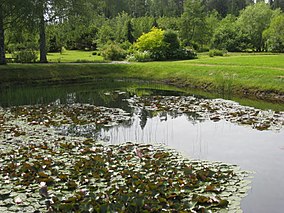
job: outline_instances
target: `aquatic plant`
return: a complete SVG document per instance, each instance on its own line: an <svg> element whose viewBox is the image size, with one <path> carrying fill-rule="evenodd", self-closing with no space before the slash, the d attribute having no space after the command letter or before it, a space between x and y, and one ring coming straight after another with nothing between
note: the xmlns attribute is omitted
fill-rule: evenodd
<svg viewBox="0 0 284 213"><path fill-rule="evenodd" d="M98 142L85 137L63 136L58 134L54 126L95 124L96 125L114 125L118 122L127 121L129 117L124 111L89 105L81 105L76 104L68 106L60 105L38 106L26 106L0 109L0 208L1 212L33 212L37 211L44 212L179 212L205 212L236 211L240 210L240 201L249 188L248 172L241 171L238 167L218 162L198 161L187 159L175 151L163 146L155 146L147 144L135 144L130 142L118 145L112 145ZM103 120L108 122L97 122Z"/></svg>

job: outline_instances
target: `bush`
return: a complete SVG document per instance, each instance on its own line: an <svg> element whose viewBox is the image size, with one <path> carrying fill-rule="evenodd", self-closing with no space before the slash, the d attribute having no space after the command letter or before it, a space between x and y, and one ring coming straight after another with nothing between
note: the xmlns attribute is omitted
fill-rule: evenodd
<svg viewBox="0 0 284 213"><path fill-rule="evenodd" d="M15 62L22 63L29 63L36 62L36 61L38 57L37 52L33 50L31 50L25 49L27 50L22 50L14 53L13 52L12 57L15 58Z"/></svg>
<svg viewBox="0 0 284 213"><path fill-rule="evenodd" d="M142 62L147 62L152 61L151 55L149 51L145 51L141 52L142 51L137 51L132 54L127 56L127 60L129 61Z"/></svg>
<svg viewBox="0 0 284 213"><path fill-rule="evenodd" d="M122 49L126 50L131 49L129 48L133 45L128 41L125 41L121 43L120 46Z"/></svg>
<svg viewBox="0 0 284 213"><path fill-rule="evenodd" d="M173 54L172 59L177 59L182 60L193 59L197 58L197 55L193 50L184 48L180 48L176 50L175 50Z"/></svg>
<svg viewBox="0 0 284 213"><path fill-rule="evenodd" d="M137 42L134 45L134 46L137 50L142 52L147 51L149 51L151 55L151 57L155 60L162 60L165 58L164 55L166 47L165 42L163 42L164 35L164 31L160 29L153 27L151 31L148 33L144 34L138 38Z"/></svg>
<svg viewBox="0 0 284 213"><path fill-rule="evenodd" d="M168 30L164 32L163 42L164 42L166 47L165 50L165 58L168 59L180 59L179 55L183 52L181 48L180 47L180 43L177 35L174 31L170 30Z"/></svg>
<svg viewBox="0 0 284 213"><path fill-rule="evenodd" d="M110 60L115 61L115 60L117 61L125 59L126 55L126 51L120 47L120 46L114 43L110 43L103 47L101 51L101 54L105 60Z"/></svg>
<svg viewBox="0 0 284 213"><path fill-rule="evenodd" d="M209 51L209 55L210 57L219 56L224 56L225 51L223 50L213 49Z"/></svg>

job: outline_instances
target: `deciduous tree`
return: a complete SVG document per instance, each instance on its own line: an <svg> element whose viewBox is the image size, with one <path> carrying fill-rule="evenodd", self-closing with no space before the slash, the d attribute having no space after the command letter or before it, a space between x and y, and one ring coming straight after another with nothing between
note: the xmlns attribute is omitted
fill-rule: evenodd
<svg viewBox="0 0 284 213"><path fill-rule="evenodd" d="M269 51L276 52L284 52L284 13L273 18L269 27L269 28L264 31L263 36L266 43L266 46Z"/></svg>
<svg viewBox="0 0 284 213"><path fill-rule="evenodd" d="M200 29L206 27L206 16L205 9L200 0L187 0L185 3L184 13L182 14L180 22L180 36L182 40L183 44L190 45L204 35L197 34L202 30Z"/></svg>
<svg viewBox="0 0 284 213"><path fill-rule="evenodd" d="M237 21L238 26L240 31L244 34L248 34L249 42L256 51L263 51L264 47L264 44L262 35L264 30L269 26L271 19L273 15L273 10L270 9L269 5L263 2L259 3L254 4L256 5L251 5L246 8L241 14Z"/></svg>

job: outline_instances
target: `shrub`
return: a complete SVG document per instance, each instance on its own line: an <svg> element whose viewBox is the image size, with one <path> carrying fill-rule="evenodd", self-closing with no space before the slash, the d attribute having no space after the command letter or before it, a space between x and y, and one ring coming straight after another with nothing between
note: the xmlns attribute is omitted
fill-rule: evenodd
<svg viewBox="0 0 284 213"><path fill-rule="evenodd" d="M143 62L147 62L152 61L151 55L149 51L145 51L141 52L142 51L137 51L132 54L127 56L127 60L130 61Z"/></svg>
<svg viewBox="0 0 284 213"><path fill-rule="evenodd" d="M105 60L113 60L111 61L117 60L117 61L125 59L126 55L126 51L123 49L118 45L114 43L111 43L104 46L101 51L101 54Z"/></svg>
<svg viewBox="0 0 284 213"><path fill-rule="evenodd" d="M164 32L163 42L164 42L166 47L165 50L165 58L168 59L179 59L179 54L176 53L182 53L182 49L180 47L180 43L177 35L174 31L170 30L168 30Z"/></svg>
<svg viewBox="0 0 284 213"><path fill-rule="evenodd" d="M213 49L209 51L209 55L210 57L219 56L224 56L225 51L223 50Z"/></svg>
<svg viewBox="0 0 284 213"><path fill-rule="evenodd" d="M176 60L181 59L183 60L196 58L196 53L189 49L181 48L177 33L171 30L165 31L154 27L149 33L144 34L138 38L137 42L133 44L133 49L129 51L133 53L129 58L132 60L139 61L149 61L149 57L153 60Z"/></svg>
<svg viewBox="0 0 284 213"><path fill-rule="evenodd" d="M172 59L178 59L182 60L193 59L197 58L197 55L193 50L184 48L180 48L174 51Z"/></svg>
<svg viewBox="0 0 284 213"><path fill-rule="evenodd" d="M153 27L151 31L148 33L144 34L138 38L137 42L134 45L134 46L137 50L142 52L145 51L149 51L151 55L151 57L155 60L160 60L164 59L164 54L166 46L164 42L163 41L164 35L164 31L160 29Z"/></svg>
<svg viewBox="0 0 284 213"><path fill-rule="evenodd" d="M133 45L128 41L125 41L121 43L120 46L122 49L127 50Z"/></svg>
<svg viewBox="0 0 284 213"><path fill-rule="evenodd" d="M14 59L15 57L15 62L22 63L29 63L36 62L36 61L38 57L37 52L33 50L25 49L26 50L21 50L17 52L14 52L12 55Z"/></svg>

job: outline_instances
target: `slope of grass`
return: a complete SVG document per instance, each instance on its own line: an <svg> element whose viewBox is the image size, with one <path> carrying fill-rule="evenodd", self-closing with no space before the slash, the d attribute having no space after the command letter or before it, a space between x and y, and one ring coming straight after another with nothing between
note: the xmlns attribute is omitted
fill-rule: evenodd
<svg viewBox="0 0 284 213"><path fill-rule="evenodd" d="M122 64L77 64L63 63L41 64L12 64L0 67L0 74L1 84L18 83L31 83L65 81L73 81L90 80L98 78L134 79L151 80L161 81L182 87L189 87L198 88L206 91L224 93L228 95L234 94L243 95L271 100L276 99L284 102L283 98L284 90L284 53L277 55L234 55L226 57L217 57L211 58L207 56L203 56L196 60L184 61L157 62ZM78 55L83 54L79 52Z"/></svg>

